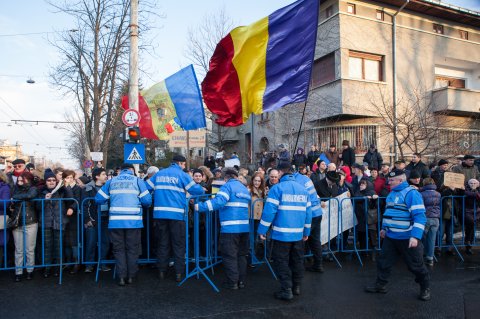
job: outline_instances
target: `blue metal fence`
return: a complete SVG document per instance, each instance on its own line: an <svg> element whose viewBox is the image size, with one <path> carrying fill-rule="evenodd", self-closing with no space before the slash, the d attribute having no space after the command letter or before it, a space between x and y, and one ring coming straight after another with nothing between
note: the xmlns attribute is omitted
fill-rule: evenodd
<svg viewBox="0 0 480 319"><path fill-rule="evenodd" d="M88 266L97 266L96 281L102 265L115 265L115 260L103 258L101 238L107 228L102 221L102 213L99 206L97 210L96 229L96 257L92 260L86 260L86 229L84 225L84 216L87 204L95 199L86 197L80 205L74 198L63 198L61 199L36 199L31 201L37 203L39 220L38 227L39 236L36 242L37 259L33 268L45 268L58 267L59 283L63 282L63 267L81 264ZM341 199L331 198L319 199L326 204L323 215L329 219L324 222L329 240L325 243L324 255L330 255L341 268L341 263L337 257L337 253L348 253L356 257L362 266L362 253L374 252L380 249L381 245L380 231L385 199L381 197L374 199L359 197ZM191 221L188 217L189 213L185 213L186 231L186 271L185 278L178 286L182 285L191 278L205 278L215 291L220 291L207 274L208 269L213 274L214 267L222 262L218 250L219 228L218 212L201 213L190 210ZM477 204L475 200L472 208L466 206L466 196L450 196L442 198L441 205L442 216L435 248L453 251L463 262L464 258L460 249L469 246L479 246L476 239L477 225ZM52 248L50 243L46 243L45 230L52 229L50 225L45 225L45 204L49 201L58 201L58 205L60 225L57 230L59 236L58 259L49 263L46 259L46 249ZM65 241L64 237L67 218L63 212L67 201L74 207L77 224L76 235L75 249L77 260L64 261ZM253 211L256 202L252 202L250 217L250 259L253 266L267 265L275 279L276 277L268 257L270 250L268 246L269 240L264 244L262 254L258 256L256 228ZM139 259L139 264L152 264L157 262L152 249L154 243L151 239L152 211L144 210L145 227L143 231L146 233L144 257ZM15 241L10 234L11 230L0 229L0 235L3 239L3 254L0 259L0 270L16 270L11 260L14 257L8 248L8 241ZM0 204L3 204L2 218L6 226L10 205L19 201L3 200ZM26 242L26 231L23 227L23 263L16 268L27 269ZM210 195L190 197L187 201L193 200L195 203L208 199ZM351 218L352 228L345 230L343 224ZM25 225L25 203L22 202L22 219ZM369 201L376 201L374 208L370 208ZM473 233L473 237L470 243L466 237ZM346 207L351 207L347 217ZM450 219L444 219L445 215L451 215ZM364 223L358 223L359 218Z"/></svg>

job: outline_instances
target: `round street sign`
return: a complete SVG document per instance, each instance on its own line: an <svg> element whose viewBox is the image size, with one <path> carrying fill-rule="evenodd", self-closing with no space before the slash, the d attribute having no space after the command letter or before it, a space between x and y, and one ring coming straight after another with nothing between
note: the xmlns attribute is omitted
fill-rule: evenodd
<svg viewBox="0 0 480 319"><path fill-rule="evenodd" d="M89 168L93 167L94 164L92 160L85 160L83 164L83 165L85 168Z"/></svg>
<svg viewBox="0 0 480 319"><path fill-rule="evenodd" d="M139 112L133 109L127 109L123 114L122 119L123 123L127 126L133 126L138 125L138 124L140 120L140 116Z"/></svg>

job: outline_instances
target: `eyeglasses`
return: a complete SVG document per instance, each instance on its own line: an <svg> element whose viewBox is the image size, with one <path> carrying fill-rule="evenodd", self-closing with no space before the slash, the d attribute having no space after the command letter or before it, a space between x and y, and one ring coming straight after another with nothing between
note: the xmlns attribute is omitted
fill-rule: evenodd
<svg viewBox="0 0 480 319"><path fill-rule="evenodd" d="M21 168L25 165L23 164L17 164L12 166L15 168Z"/></svg>

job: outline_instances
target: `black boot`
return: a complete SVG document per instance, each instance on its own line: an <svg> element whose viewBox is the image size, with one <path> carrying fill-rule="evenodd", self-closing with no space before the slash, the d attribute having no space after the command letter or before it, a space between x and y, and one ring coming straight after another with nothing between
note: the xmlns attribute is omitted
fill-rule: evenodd
<svg viewBox="0 0 480 319"><path fill-rule="evenodd" d="M366 286L364 290L369 293L387 293L388 289L387 291L386 285L381 284L376 282L372 285Z"/></svg>
<svg viewBox="0 0 480 319"><path fill-rule="evenodd" d="M290 301L293 299L293 295L292 290L291 288L283 289L283 288L279 291L274 293L274 297L277 299L281 300Z"/></svg>
<svg viewBox="0 0 480 319"><path fill-rule="evenodd" d="M296 285L293 285L292 291L293 295L298 296L301 294L301 288L299 284L294 284Z"/></svg>
<svg viewBox="0 0 480 319"><path fill-rule="evenodd" d="M20 282L21 281L21 277L23 276L20 275L15 275L15 282Z"/></svg>
<svg viewBox="0 0 480 319"><path fill-rule="evenodd" d="M33 271L31 272L27 272L27 278L25 279L29 280L32 280L33 278Z"/></svg>
<svg viewBox="0 0 480 319"><path fill-rule="evenodd" d="M423 301L429 301L431 298L430 288L421 288L420 292L419 299Z"/></svg>

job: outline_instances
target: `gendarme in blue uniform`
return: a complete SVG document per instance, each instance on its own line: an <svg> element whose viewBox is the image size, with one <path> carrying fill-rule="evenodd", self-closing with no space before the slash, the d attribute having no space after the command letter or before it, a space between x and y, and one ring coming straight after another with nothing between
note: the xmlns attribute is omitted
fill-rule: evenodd
<svg viewBox="0 0 480 319"><path fill-rule="evenodd" d="M272 223L272 239L286 242L290 242L302 240L303 236L309 236L310 232L312 215L311 208L310 196L303 186L296 182L295 177L291 174L282 176L278 184L274 185L270 190L264 208L258 230L258 235L265 235Z"/></svg>
<svg viewBox="0 0 480 319"><path fill-rule="evenodd" d="M103 204L110 200L109 217L109 229L122 228L143 228L142 215L142 206L151 206L152 198L146 187L145 182L137 177L128 169L124 169L118 176L108 181L96 194L95 199L97 204Z"/></svg>
<svg viewBox="0 0 480 319"><path fill-rule="evenodd" d="M247 188L239 181L232 178L224 184L214 198L205 202L199 203L199 212L219 210L219 216L222 233L244 233L249 232L249 206L251 201L251 197Z"/></svg>
<svg viewBox="0 0 480 319"><path fill-rule="evenodd" d="M176 163L172 163L170 167L159 171L147 181L147 187L150 191L154 190L154 212L153 217L157 219L185 220L185 213L187 206L187 202L186 198L187 192L192 195L200 195L204 194L204 190L200 185L195 183L191 177L183 171L181 167Z"/></svg>
<svg viewBox="0 0 480 319"><path fill-rule="evenodd" d="M426 221L425 208L421 194L406 182L403 182L392 189L386 200L386 209L383 216L382 229L386 230L386 236L393 239L408 239L411 237L421 240L423 235L424 227Z"/></svg>

